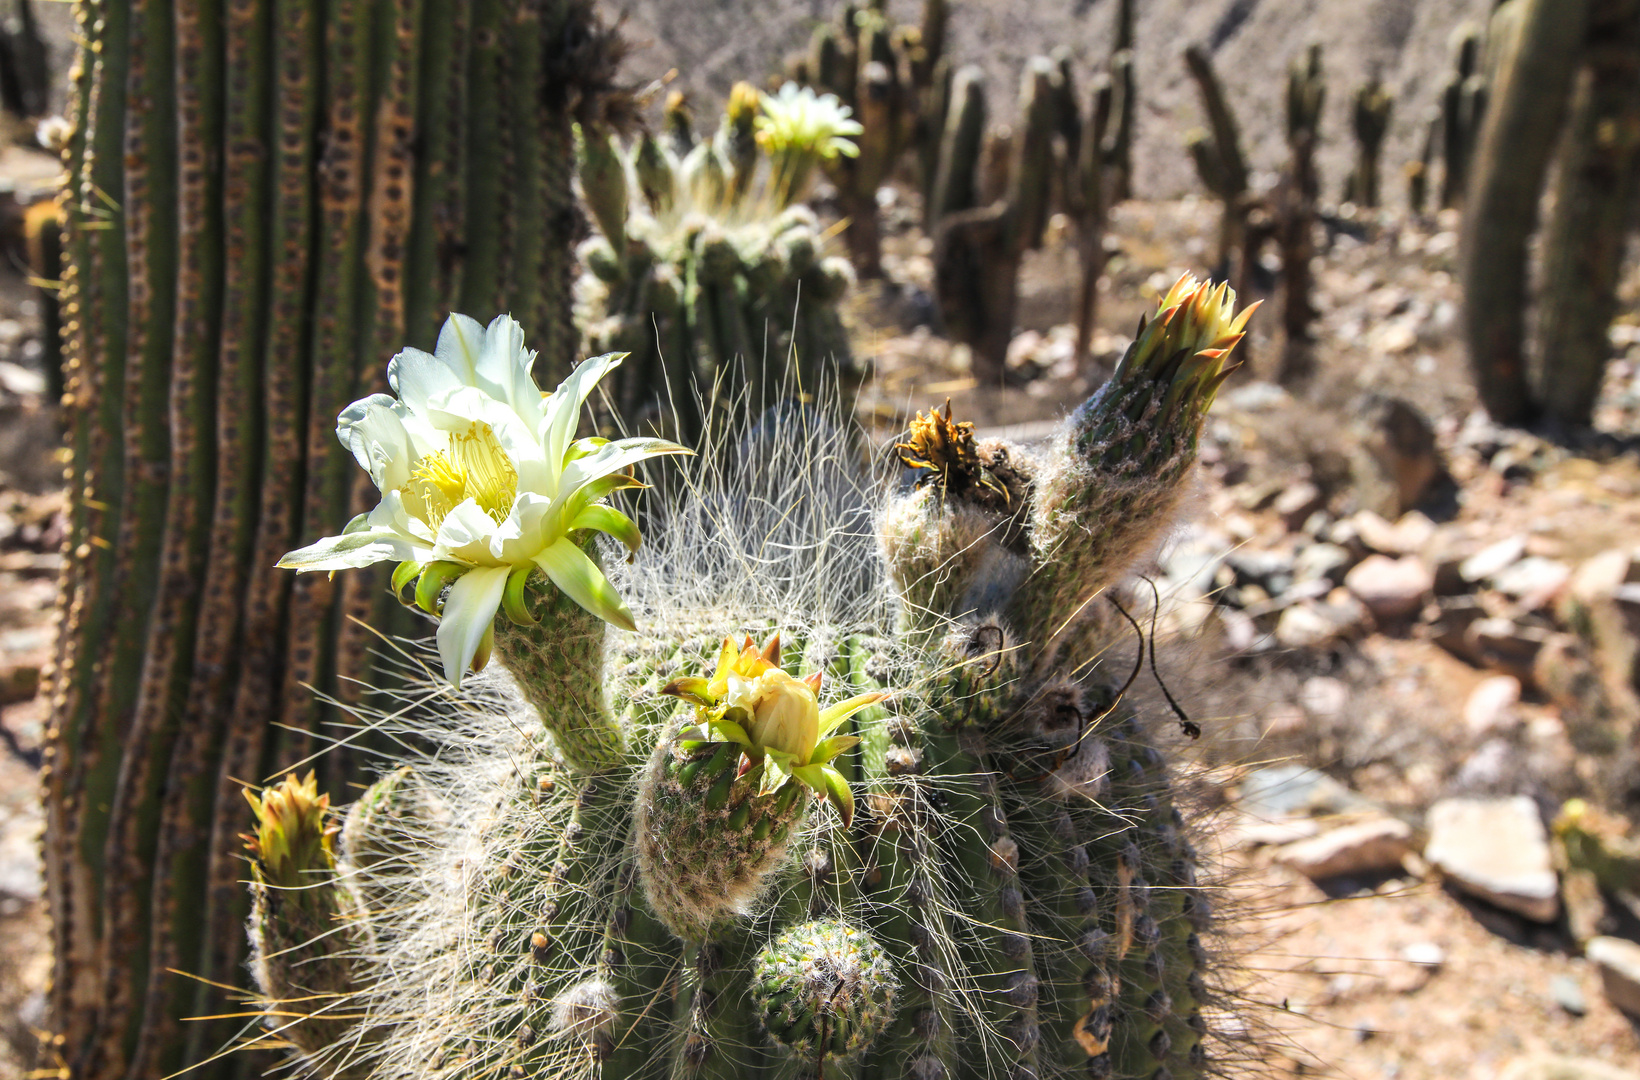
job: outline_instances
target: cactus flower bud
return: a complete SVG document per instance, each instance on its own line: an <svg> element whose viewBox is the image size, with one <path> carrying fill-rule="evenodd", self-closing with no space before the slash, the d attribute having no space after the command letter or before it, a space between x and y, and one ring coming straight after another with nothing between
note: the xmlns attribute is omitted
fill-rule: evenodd
<svg viewBox="0 0 1640 1080"><path fill-rule="evenodd" d="M727 701L731 709L743 709L752 717L747 730L753 742L766 748L791 754L796 760L808 761L819 738L820 711L814 688L778 668L773 668L754 678L748 679L733 674L729 676Z"/></svg>

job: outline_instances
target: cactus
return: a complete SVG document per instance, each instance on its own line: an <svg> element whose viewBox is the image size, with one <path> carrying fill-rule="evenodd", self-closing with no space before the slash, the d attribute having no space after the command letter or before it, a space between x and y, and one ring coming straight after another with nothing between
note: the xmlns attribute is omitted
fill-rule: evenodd
<svg viewBox="0 0 1640 1080"><path fill-rule="evenodd" d="M1208 129L1193 131L1187 135L1187 146L1205 187L1222 202L1222 208L1217 263L1218 273L1244 286L1246 278L1245 271L1232 275L1232 263L1242 252L1250 207L1249 170L1241 147L1239 126L1208 54L1201 45L1191 45L1184 50L1183 57L1189 72L1198 88L1208 123Z"/></svg>
<svg viewBox="0 0 1640 1080"><path fill-rule="evenodd" d="M632 354L607 387L617 413L638 430L679 425L678 438L697 440L715 400L771 401L768 386L816 387L829 364L854 373L838 306L854 280L847 260L826 254L817 218L800 202L825 161L858 151L846 137L861 131L835 99L789 83L776 95L762 95L743 82L734 88L727 113L714 138L691 144L682 98L668 104L668 140L642 134L628 153L613 134L583 131L579 179L601 234L582 246L585 271L577 284L577 312L590 350ZM753 388L744 396L734 391L743 379ZM674 149L691 145L681 160Z"/></svg>
<svg viewBox="0 0 1640 1080"><path fill-rule="evenodd" d="M1357 162L1347 181L1344 200L1368 208L1377 208L1380 204L1379 167L1382 144L1388 129L1395 99L1382 85L1381 81L1375 76L1358 89L1353 101L1352 114L1352 128L1357 144Z"/></svg>
<svg viewBox="0 0 1640 1080"><path fill-rule="evenodd" d="M984 96L974 78L958 81L963 98L949 125L937 189L941 203L953 207L938 220L935 238L935 285L948 336L973 347L973 371L982 383L995 384L1001 379L1016 308L1018 271L1023 252L1038 245L1047 220L1053 181L1053 137L1057 120L1054 84L1059 72L1050 60L1037 56L1026 66L1020 90L1020 131L1010 138L1006 155L1006 194L995 201L959 211L953 210L970 191L983 200L986 187L985 162L997 163L1004 156L1000 148L979 154L979 176L969 181L967 158L976 148L971 133L983 122Z"/></svg>
<svg viewBox="0 0 1640 1080"><path fill-rule="evenodd" d="M1475 147L1487 101L1487 82L1479 67L1481 32L1474 24L1466 23L1459 26L1453 35L1454 74L1443 87L1441 95L1442 150L1444 166L1440 206L1447 207L1459 205L1463 201L1468 175L1470 157Z"/></svg>
<svg viewBox="0 0 1640 1080"><path fill-rule="evenodd" d="M578 349L569 320L569 236L577 226L568 170L571 111L589 121L613 101L606 79L615 44L580 0L297 3L91 0L80 4L65 153L63 339L71 512L43 785L47 824L44 848L55 957L49 1000L57 1066L78 1079L227 1075L259 1063L209 1058L241 1029L232 987L244 983L245 866L235 834L244 813L240 785L341 742L315 764L324 788L340 792L374 737L351 727L375 638L356 617L389 634L415 625L386 594L386 575L293 579L272 565L283 552L346 519L358 490L334 433L337 411L381 380L383 359L406 340L429 347L445 311L518 312L539 329L545 375L562 375Z"/></svg>
<svg viewBox="0 0 1640 1080"><path fill-rule="evenodd" d="M1132 149L1137 118L1138 101L1135 71L1134 0L1119 0L1115 7L1113 43L1107 70L1111 82L1113 97L1106 134L1101 144L1103 163L1110 172L1109 200L1112 204L1132 198Z"/></svg>
<svg viewBox="0 0 1640 1080"><path fill-rule="evenodd" d="M1538 0L1508 0L1494 13L1491 37L1497 44L1488 105L1471 161L1459 264L1464 294L1463 330L1477 389L1489 414L1499 423L1531 423L1547 413L1562 423L1587 425L1608 351L1604 336L1615 302L1615 272L1622 239L1614 230L1631 195L1635 147L1633 105L1625 98L1639 47L1627 8L1607 9L1590 3L1546 4ZM1526 336L1531 237L1536 230L1538 205L1557 141L1564 145L1556 213L1544 242L1544 317L1539 319L1538 371L1528 373Z"/></svg>
<svg viewBox="0 0 1640 1080"><path fill-rule="evenodd" d="M1432 106L1425 113L1423 123L1424 136L1420 144L1419 158L1407 163L1404 172L1408 187L1408 208L1412 215L1421 216L1426 212L1430 179L1434 157L1434 151L1441 128L1441 114L1439 109Z"/></svg>
<svg viewBox="0 0 1640 1080"><path fill-rule="evenodd" d="M950 65L943 54L949 13L945 0L924 0L921 25L890 28L882 3L860 8L850 2L840 5L835 22L816 27L807 56L789 58L786 70L803 74L808 85L831 94L852 109L862 126L859 155L830 160L825 169L836 187L839 208L849 224L842 234L857 274L868 278L881 276L881 230L876 194L908 149L916 148L922 173L919 184L926 197L932 193L949 92Z"/></svg>
<svg viewBox="0 0 1640 1080"><path fill-rule="evenodd" d="M1313 240L1319 184L1314 159L1326 89L1322 69L1322 45L1311 44L1302 60L1295 60L1290 69L1287 96L1287 138L1292 157L1274 196L1277 241L1281 250L1284 342L1277 380L1286 386L1308 378L1314 369L1310 327L1316 314L1311 295Z"/></svg>
<svg viewBox="0 0 1640 1080"><path fill-rule="evenodd" d="M646 496L647 545L609 575L641 626L635 635L576 620L550 583L528 582L494 628L503 672L470 680L416 717L379 720L406 735L406 760L347 810L333 874L319 853L313 878L351 946L305 977L353 1027L337 1037L283 965L258 963L269 1018L310 1072L328 1076L423 1077L1056 1076L1206 1076L1209 902L1197 884L1193 845L1158 745L1177 734L1138 715L1092 606L1164 532L1187 486L1201 426L1246 321L1225 289L1183 280L1169 293L1108 382L1043 452L974 439L971 427L940 413L914 423L882 488L865 482L823 409L783 410L729 437L741 455L701 451L677 498ZM270 904L252 928L264 961L299 932ZM608 756L565 755L566 734L592 724L612 734ZM522 618L544 647L532 656L499 648ZM779 628L761 647L742 634Z"/></svg>

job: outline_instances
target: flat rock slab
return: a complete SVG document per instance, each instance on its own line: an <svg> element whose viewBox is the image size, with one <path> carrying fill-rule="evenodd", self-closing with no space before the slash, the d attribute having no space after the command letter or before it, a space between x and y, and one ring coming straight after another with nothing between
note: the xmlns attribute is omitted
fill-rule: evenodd
<svg viewBox="0 0 1640 1080"><path fill-rule="evenodd" d="M1640 1073L1598 1059L1551 1055L1534 1055L1513 1060L1498 1075L1498 1080L1640 1080Z"/></svg>
<svg viewBox="0 0 1640 1080"><path fill-rule="evenodd" d="M1548 837L1535 803L1526 796L1497 799L1450 798L1438 801L1428 814L1429 839L1423 856L1458 890L1538 922L1552 922L1559 912L1558 881L1552 866Z"/></svg>
<svg viewBox="0 0 1640 1080"><path fill-rule="evenodd" d="M1640 1018L1640 943L1621 938L1601 936L1591 939L1585 947L1585 955L1596 967L1600 974L1605 994L1614 1006L1633 1017Z"/></svg>
<svg viewBox="0 0 1640 1080"><path fill-rule="evenodd" d="M1399 871L1402 866L1402 859L1410 850L1412 831L1408 824L1392 818L1375 818L1345 825L1310 838L1284 845L1276 853L1275 860L1314 880L1350 875L1363 875Z"/></svg>

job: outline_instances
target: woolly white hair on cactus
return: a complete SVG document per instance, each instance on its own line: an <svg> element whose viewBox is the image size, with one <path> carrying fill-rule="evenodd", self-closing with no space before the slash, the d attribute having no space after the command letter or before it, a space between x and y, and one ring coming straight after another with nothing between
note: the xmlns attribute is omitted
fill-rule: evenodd
<svg viewBox="0 0 1640 1080"><path fill-rule="evenodd" d="M527 578L537 568L582 608L623 629L635 629L632 612L576 539L585 531L605 531L636 552L641 538L633 520L599 501L613 491L640 486L627 470L645 458L691 451L661 439L574 439L581 408L599 380L626 356L610 353L583 361L553 393L543 395L531 373L535 352L525 349L521 325L507 315L498 316L486 329L465 315L453 314L441 330L434 354L408 347L389 361L388 380L395 395L375 394L350 404L338 417L337 434L383 494L377 508L350 521L343 532L286 555L278 565L300 571L335 571L392 559L401 562L392 580L397 591L417 581L416 602L441 618L436 640L446 678L457 686L468 667L481 668L488 657L496 613L504 606L517 621L530 621L521 609ZM445 584L452 586L440 609L438 599Z"/></svg>

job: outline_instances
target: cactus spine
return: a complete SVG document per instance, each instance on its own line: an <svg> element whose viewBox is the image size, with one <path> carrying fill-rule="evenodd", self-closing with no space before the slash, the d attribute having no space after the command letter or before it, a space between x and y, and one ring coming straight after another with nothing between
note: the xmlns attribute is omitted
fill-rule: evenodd
<svg viewBox="0 0 1640 1080"><path fill-rule="evenodd" d="M1507 0L1494 14L1489 38L1490 98L1471 162L1459 268L1464 290L1464 331L1478 392L1489 413L1501 423L1527 423L1546 417L1563 424L1588 425L1609 348L1604 337L1615 305L1616 266L1637 164L1632 74L1640 48L1631 9L1587 4L1545 5L1535 0ZM1526 339L1530 240L1537 227L1537 209L1557 140L1562 146L1555 213L1544 236L1542 310L1532 348Z"/></svg>
<svg viewBox="0 0 1640 1080"><path fill-rule="evenodd" d="M349 516L354 474L333 434L338 410L380 377L384 355L407 340L428 345L445 309L531 311L553 366L570 362L565 228L575 224L563 154L569 130L563 95L597 107L578 70L543 69L543 58L572 55L595 67L606 42L584 4L383 0L318 3L100 1L80 3L66 160L63 330L72 505L44 784L48 821L45 849L56 958L49 1002L62 1066L81 1080L168 1075L190 1064L201 1077L228 1075L239 1063L206 1060L239 1029L236 1021L181 1022L235 1011L219 988L241 982L247 904L236 832L244 812L238 786L335 740L326 696L356 703L372 637L350 615L395 629L380 578L294 580L272 565L286 549ZM317 762L325 787L342 791L350 756L341 751Z"/></svg>
<svg viewBox="0 0 1640 1080"><path fill-rule="evenodd" d="M1225 289L1180 280L1100 393L1080 409L1046 453L974 440L971 428L940 414L912 425L885 489L853 481L847 441L811 412L776 412L740 441L757 459L742 472L727 453L701 453L684 502L653 501L649 542L614 578L647 632L596 635L590 665L554 690L533 657L503 655L513 678L477 683L415 720L412 771L393 771L347 812L332 890L336 911L357 911L352 991L335 1000L359 1019L327 1047L289 1038L320 1075L631 1077L721 1078L791 1072L852 1077L1205 1076L1208 907L1154 728L1134 712L1086 610L1164 531L1193 464L1200 427L1246 321ZM555 735L591 708L620 738L610 758L566 758ZM720 636L774 625L793 632L742 648ZM278 968L260 965L269 1002L291 997ZM284 940L267 918L254 926L264 955ZM550 647L562 624L546 616L535 624ZM880 556L859 528L874 517Z"/></svg>

